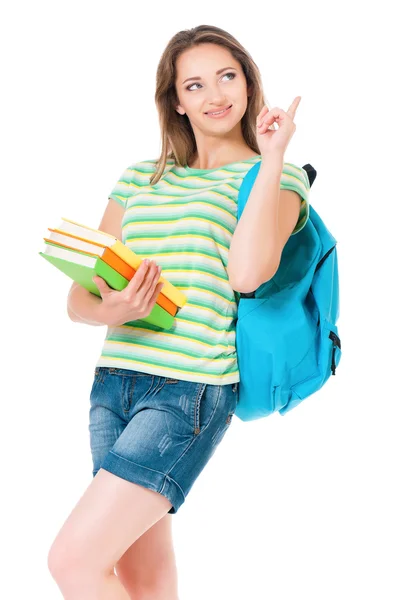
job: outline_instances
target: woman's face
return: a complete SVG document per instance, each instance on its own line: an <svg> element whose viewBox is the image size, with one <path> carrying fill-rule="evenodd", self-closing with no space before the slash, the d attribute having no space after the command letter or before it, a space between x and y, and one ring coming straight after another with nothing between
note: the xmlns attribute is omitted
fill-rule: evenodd
<svg viewBox="0 0 398 600"><path fill-rule="evenodd" d="M223 134L233 129L241 120L247 109L247 98L248 94L246 80L240 64L226 48L210 43L205 43L185 51L178 58L176 62L177 75L175 83L179 104L176 108L180 115L187 114L194 131L198 129L205 133L212 135ZM228 106L232 106L222 118L211 118L205 113L218 111Z"/></svg>

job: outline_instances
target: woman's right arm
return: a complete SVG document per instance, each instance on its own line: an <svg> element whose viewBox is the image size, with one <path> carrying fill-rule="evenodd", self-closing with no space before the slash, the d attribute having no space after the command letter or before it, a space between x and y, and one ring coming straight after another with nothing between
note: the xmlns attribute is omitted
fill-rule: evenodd
<svg viewBox="0 0 398 600"><path fill-rule="evenodd" d="M143 261L134 276L123 290L119 291L111 289L104 280L97 275L93 278L99 290L101 297L96 296L75 282L71 286L68 297L68 315L73 321L96 325L118 326L127 322L145 318L150 314L164 283L159 283L161 269L151 260L148 265ZM110 199L98 229L114 236L122 241L121 223L124 212L124 208L112 199Z"/></svg>
<svg viewBox="0 0 398 600"><path fill-rule="evenodd" d="M84 323L97 326L106 324L103 320L101 313L102 298L93 294L75 282L74 281L69 293L67 303L67 307L68 315L72 321Z"/></svg>
<svg viewBox="0 0 398 600"><path fill-rule="evenodd" d="M68 315L73 322L80 322L92 325L105 325L101 312L102 298L91 293L82 286L75 282L73 282L68 295L67 304ZM109 199L107 206L98 229L116 237L122 241L122 236L121 225L124 212L124 208L113 199Z"/></svg>

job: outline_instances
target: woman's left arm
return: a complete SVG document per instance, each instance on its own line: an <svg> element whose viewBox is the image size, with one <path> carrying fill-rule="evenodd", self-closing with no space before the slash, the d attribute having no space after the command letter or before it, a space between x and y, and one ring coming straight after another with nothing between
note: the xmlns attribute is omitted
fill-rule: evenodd
<svg viewBox="0 0 398 600"><path fill-rule="evenodd" d="M296 129L294 121L296 110L301 100L300 95L294 99L287 112L277 107L270 110L265 105L257 117L257 142L263 160L243 212L238 222L230 244L227 270L231 287L236 291L244 293L253 291L264 282L272 278L278 268L284 246L295 228L299 216L301 200L299 194L291 190L280 190L280 185L284 162L284 154L288 144ZM268 129L275 120L278 124L278 130Z"/></svg>
<svg viewBox="0 0 398 600"><path fill-rule="evenodd" d="M253 291L266 281L272 278L279 266L282 252L285 245L296 226L300 213L301 199L298 193L292 190L281 190L280 186L283 167L283 155L275 153L266 157L259 170L244 210L238 222L230 244L227 270L231 287L236 291L244 293Z"/></svg>

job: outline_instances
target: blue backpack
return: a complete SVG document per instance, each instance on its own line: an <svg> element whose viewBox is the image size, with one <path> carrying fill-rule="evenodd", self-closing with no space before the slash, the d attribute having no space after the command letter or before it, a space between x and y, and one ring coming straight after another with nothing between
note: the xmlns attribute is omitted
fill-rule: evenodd
<svg viewBox="0 0 398 600"><path fill-rule="evenodd" d="M303 229L290 237L283 250L279 267L272 279L266 282L253 292L240 294L236 328L236 342L238 366L240 374L238 403L235 413L241 420L246 421L268 416L276 411L283 415L321 388L335 371L341 359L341 344L336 323L339 316L339 283L336 241L310 204L309 218ZM260 167L259 161L246 174L239 191L237 218L240 218ZM302 168L306 170L311 187L317 171L308 163Z"/></svg>

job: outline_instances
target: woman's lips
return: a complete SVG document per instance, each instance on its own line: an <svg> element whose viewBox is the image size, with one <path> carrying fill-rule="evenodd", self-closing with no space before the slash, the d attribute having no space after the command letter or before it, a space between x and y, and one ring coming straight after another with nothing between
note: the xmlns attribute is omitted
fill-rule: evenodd
<svg viewBox="0 0 398 600"><path fill-rule="evenodd" d="M211 118L216 119L222 118L226 116L230 113L232 106L232 105L227 109L223 111L223 112L219 114L215 114L205 113L205 115Z"/></svg>

